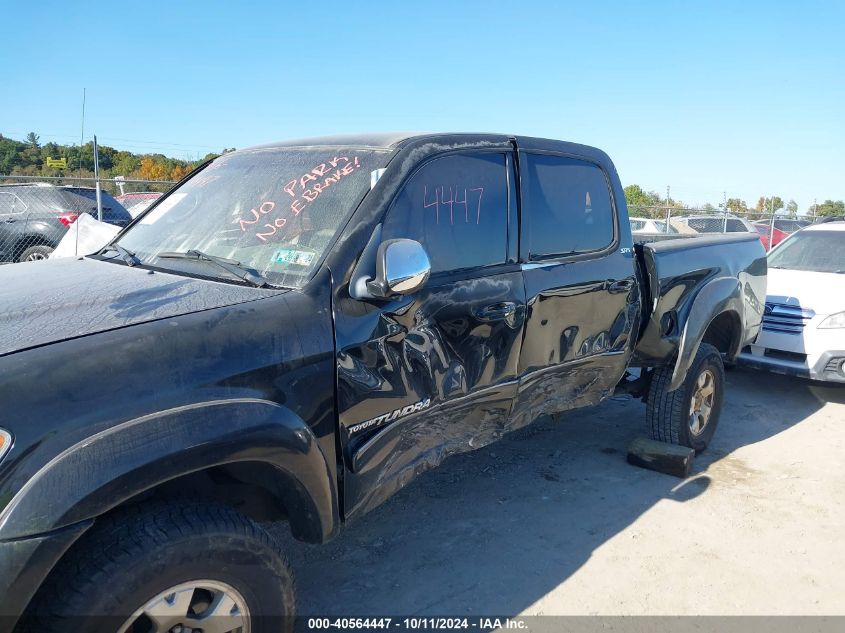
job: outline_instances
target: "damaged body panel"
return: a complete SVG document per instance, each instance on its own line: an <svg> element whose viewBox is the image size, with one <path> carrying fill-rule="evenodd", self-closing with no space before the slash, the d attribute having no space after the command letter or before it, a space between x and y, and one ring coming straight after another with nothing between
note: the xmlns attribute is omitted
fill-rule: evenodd
<svg viewBox="0 0 845 633"><path fill-rule="evenodd" d="M637 256L645 273L644 310L647 316L644 329L635 350L634 362L647 368L676 361L672 389L678 386L709 326L721 315L725 321L735 321L735 325L724 332L717 332L719 347L731 362L742 348L756 337L762 321L766 286L766 254L754 248L756 237L752 234L733 234L722 236L709 236L686 240L655 242L636 246Z"/></svg>

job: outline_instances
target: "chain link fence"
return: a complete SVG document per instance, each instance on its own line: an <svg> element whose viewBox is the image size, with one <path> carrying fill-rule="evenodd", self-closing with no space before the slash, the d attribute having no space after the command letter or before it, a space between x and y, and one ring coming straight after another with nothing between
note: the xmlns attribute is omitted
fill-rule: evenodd
<svg viewBox="0 0 845 633"><path fill-rule="evenodd" d="M84 213L118 227L125 226L173 185L173 181L153 181L125 179L121 177L100 180L100 205L97 204L97 181L92 178L59 177L0 176L0 263L38 260L47 258L80 215ZM757 234L767 251L791 234L816 220L810 216L791 217L787 215L757 211L727 212L711 208L690 208L630 205L629 210L631 226L636 241L650 241L716 233L752 232Z"/></svg>
<svg viewBox="0 0 845 633"><path fill-rule="evenodd" d="M0 176L0 264L46 259L81 215L86 213L95 219L122 228L172 186L175 182L130 180L118 178L100 180L99 195L96 180L92 178Z"/></svg>
<svg viewBox="0 0 845 633"><path fill-rule="evenodd" d="M637 241L648 241L658 239L673 239L677 237L719 233L734 233L749 232L757 234L766 250L770 250L792 233L815 222L817 218L810 216L800 216L752 210L733 212L710 208L691 208L629 205L628 209L632 232Z"/></svg>

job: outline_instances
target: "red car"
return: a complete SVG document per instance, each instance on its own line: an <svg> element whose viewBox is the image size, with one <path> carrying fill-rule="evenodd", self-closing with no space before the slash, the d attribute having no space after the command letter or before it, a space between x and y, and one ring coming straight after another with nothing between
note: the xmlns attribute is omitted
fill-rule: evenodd
<svg viewBox="0 0 845 633"><path fill-rule="evenodd" d="M129 212L133 219L153 203L157 199L163 195L161 192L129 192L115 197Z"/></svg>
<svg viewBox="0 0 845 633"><path fill-rule="evenodd" d="M767 251L776 246L784 239L791 234L774 227L774 228L767 222L759 222L752 224L758 232L760 239L764 247ZM770 242L770 236L771 238L771 245Z"/></svg>

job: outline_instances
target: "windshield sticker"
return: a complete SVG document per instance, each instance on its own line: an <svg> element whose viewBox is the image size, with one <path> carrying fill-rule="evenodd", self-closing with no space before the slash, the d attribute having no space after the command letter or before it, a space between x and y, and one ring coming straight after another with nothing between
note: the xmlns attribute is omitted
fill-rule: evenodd
<svg viewBox="0 0 845 633"><path fill-rule="evenodd" d="M302 266L310 266L316 257L316 252L312 251L292 249L280 249L274 256L274 261L277 263L281 263Z"/></svg>
<svg viewBox="0 0 845 633"><path fill-rule="evenodd" d="M155 207L150 212L143 216L139 222L141 224L153 224L159 220L177 204L186 197L187 193L172 193Z"/></svg>
<svg viewBox="0 0 845 633"><path fill-rule="evenodd" d="M455 207L463 206L464 223L470 223L473 218L476 224L480 224L481 209L484 187L470 188L463 188L463 200L459 195L461 188L450 186L448 200L445 195L445 186L434 187L433 200L429 202L428 186L424 186L423 201L423 208L435 207L436 223L440 224L440 206L448 206L450 224L455 225ZM477 191L477 200L474 199Z"/></svg>
<svg viewBox="0 0 845 633"><path fill-rule="evenodd" d="M387 168L382 168L371 171L370 178L370 189L374 188L375 185L381 177L385 172Z"/></svg>

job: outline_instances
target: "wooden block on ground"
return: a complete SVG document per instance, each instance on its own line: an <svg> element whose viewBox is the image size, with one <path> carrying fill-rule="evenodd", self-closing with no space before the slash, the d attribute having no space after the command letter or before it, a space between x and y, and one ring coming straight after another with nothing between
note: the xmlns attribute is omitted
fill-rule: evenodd
<svg viewBox="0 0 845 633"><path fill-rule="evenodd" d="M688 477L692 467L695 451L687 447L666 443L644 438L636 438L628 447L627 460L630 464L682 478Z"/></svg>

